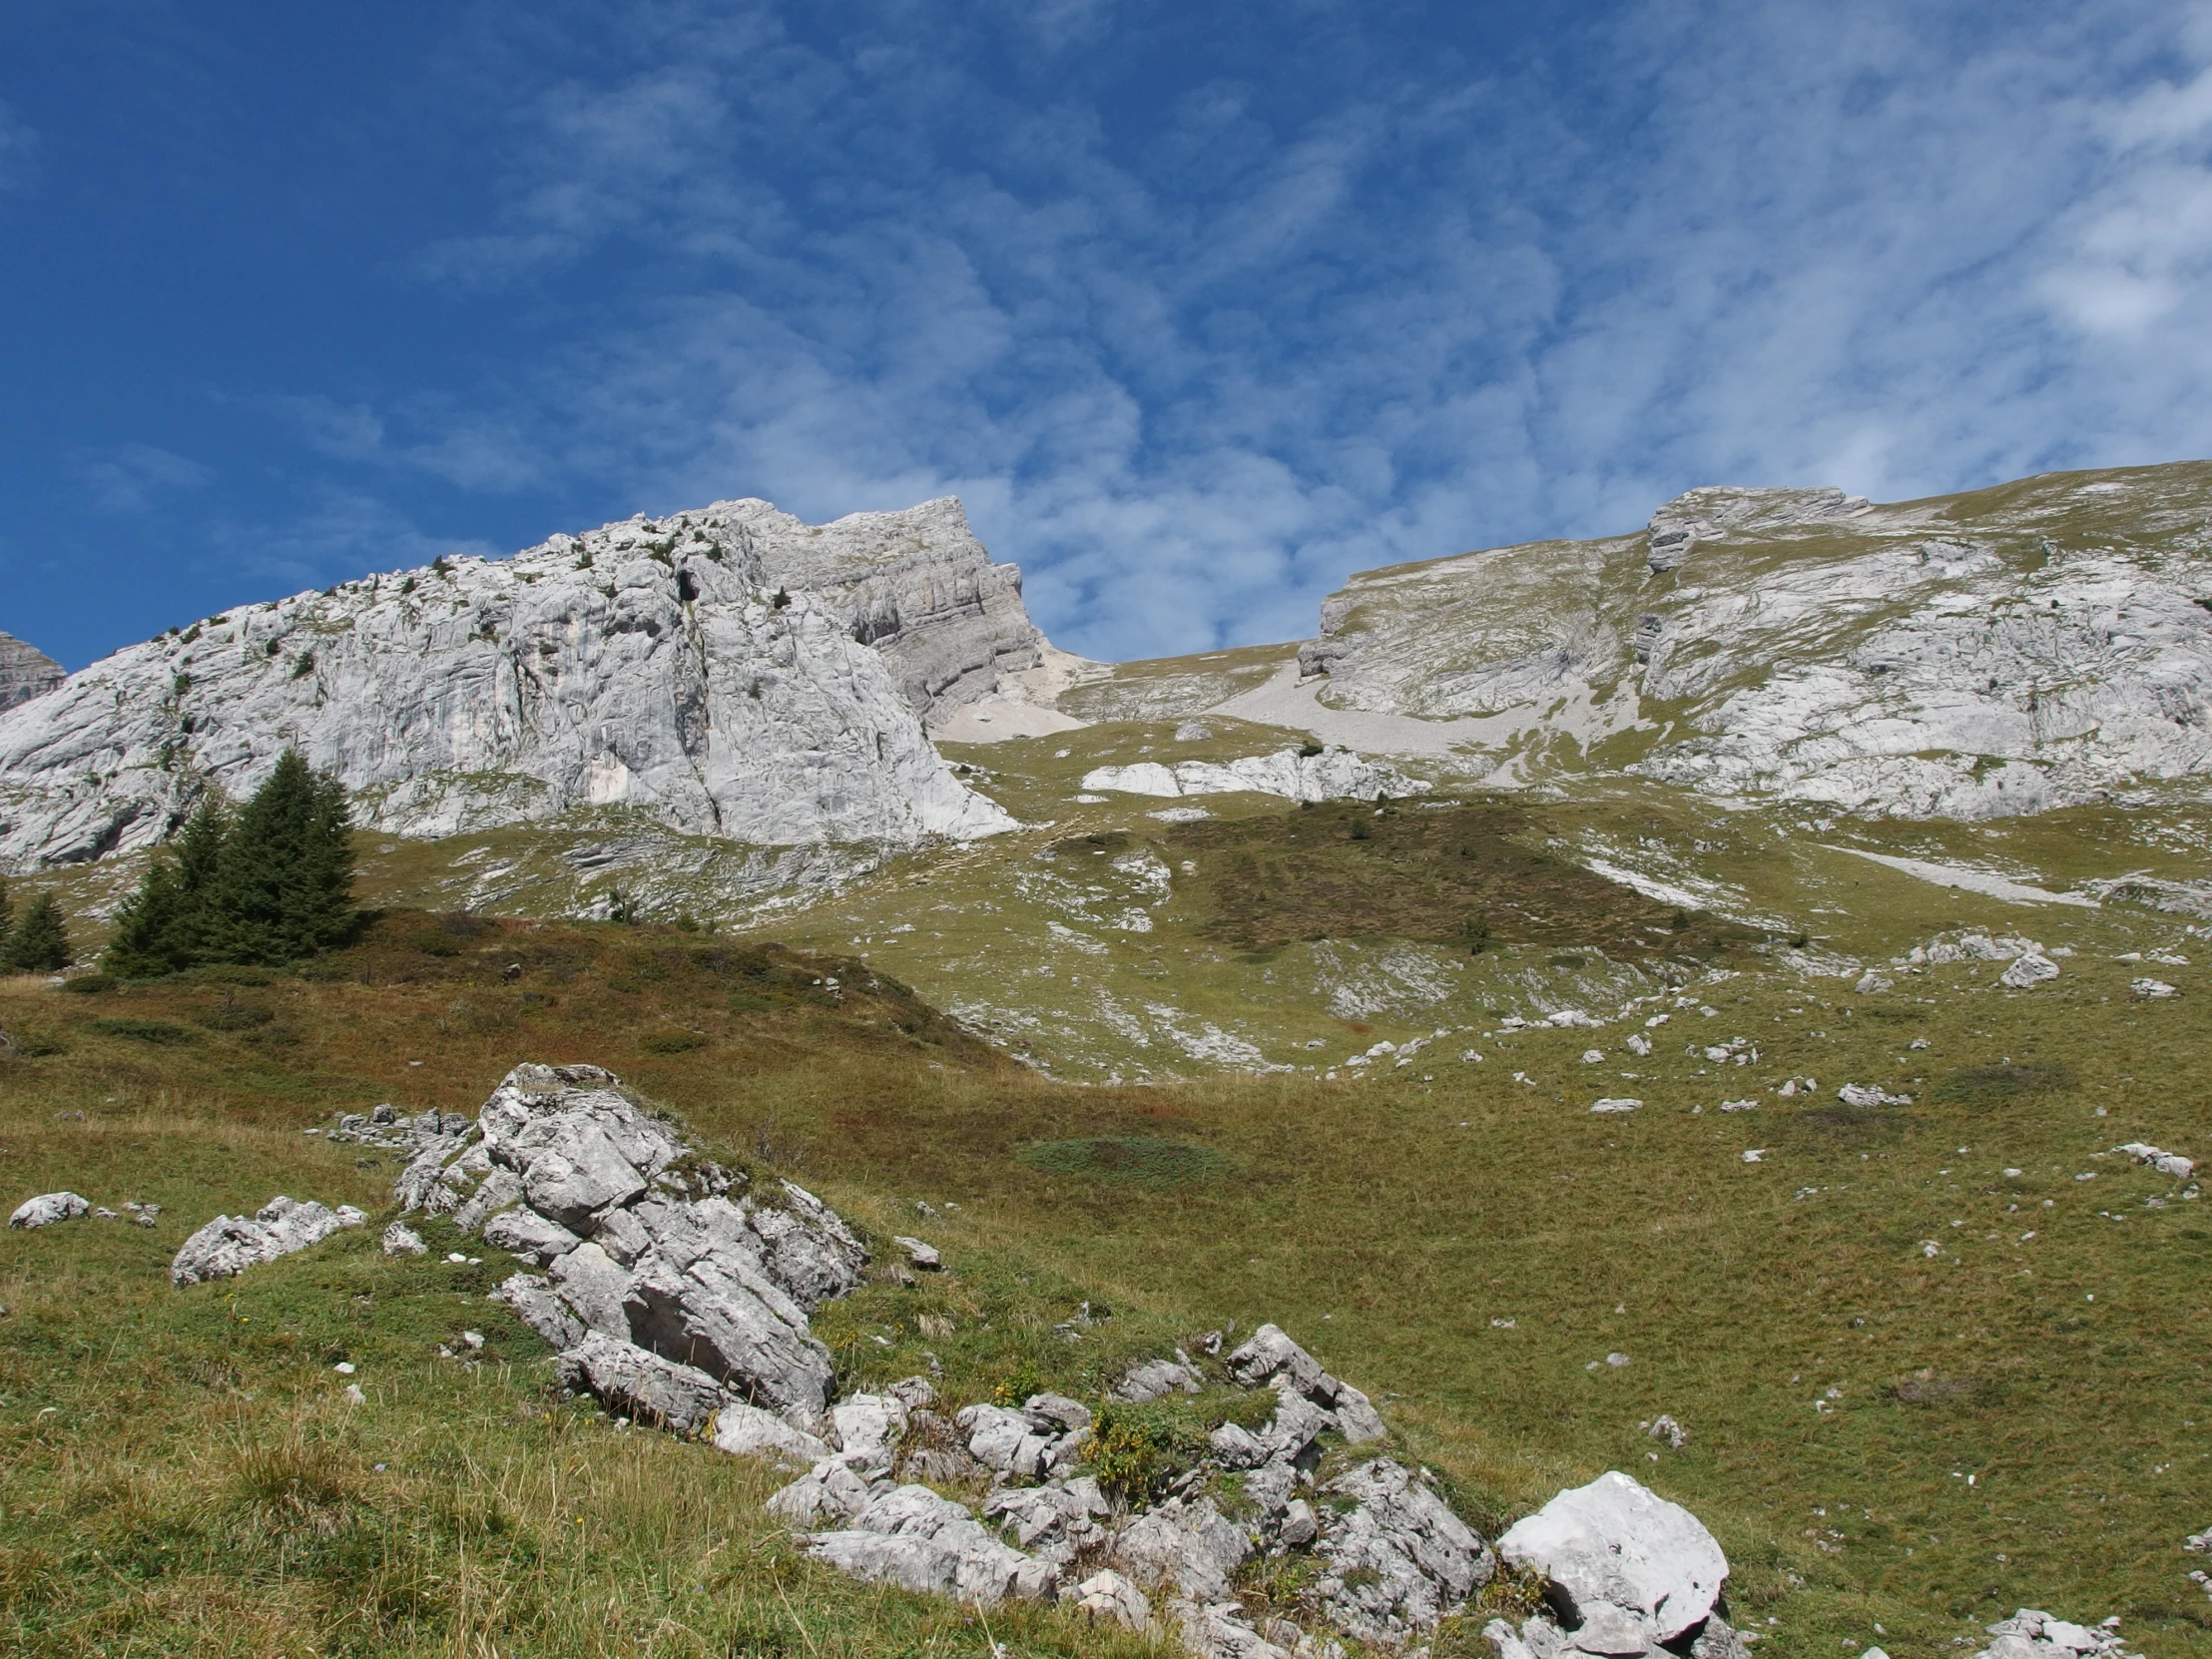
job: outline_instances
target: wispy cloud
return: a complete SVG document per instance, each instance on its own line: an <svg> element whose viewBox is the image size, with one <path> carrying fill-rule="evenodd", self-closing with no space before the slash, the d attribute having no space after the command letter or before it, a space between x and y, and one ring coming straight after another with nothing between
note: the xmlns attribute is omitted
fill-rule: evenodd
<svg viewBox="0 0 2212 1659"><path fill-rule="evenodd" d="M5 101L0 101L0 196L28 191L37 184L39 177L39 135L13 111Z"/></svg>
<svg viewBox="0 0 2212 1659"><path fill-rule="evenodd" d="M145 513L166 495L205 487L214 477L214 471L201 463L156 446L135 443L75 453L68 461L71 473L87 490L94 508L112 514Z"/></svg>
<svg viewBox="0 0 2212 1659"><path fill-rule="evenodd" d="M1236 63L1132 114L1128 62L1168 14L1069 2L998 20L985 53L972 14L921 4L788 28L777 7L638 7L589 37L592 61L512 77L500 210L483 229L424 250L416 269L432 280L527 295L576 319L538 365L488 384L430 388L405 407L299 409L301 435L325 452L495 491L588 475L653 509L756 492L815 518L958 491L993 551L1027 566L1032 606L1061 643L1104 656L1147 655L1311 630L1317 598L1352 569L1540 535L1625 530L1679 489L1705 482L1825 482L1899 498L2044 469L2212 452L2212 34L2180 5L2131 0L2071 14L1882 0L1850 9L1741 2L1621 6L1521 57L1392 56L1393 11L1286 10L1278 71Z"/></svg>

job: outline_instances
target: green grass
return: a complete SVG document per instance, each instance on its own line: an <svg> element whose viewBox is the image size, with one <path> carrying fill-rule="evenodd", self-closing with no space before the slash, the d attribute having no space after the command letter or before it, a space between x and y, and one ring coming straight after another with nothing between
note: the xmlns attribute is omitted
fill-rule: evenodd
<svg viewBox="0 0 2212 1659"><path fill-rule="evenodd" d="M0 1239L3 1644L26 1653L909 1653L982 1651L965 1616L818 1574L756 1512L769 1477L704 1449L614 1425L546 1394L534 1340L481 1297L502 1269L382 1259L369 1228L231 1284L173 1293L164 1267L190 1228L281 1193L380 1209L398 1161L297 1132L379 1101L468 1112L517 1058L607 1063L725 1148L814 1186L875 1236L916 1231L945 1252L949 1274L870 1285L818 1320L848 1382L882 1382L938 1363L954 1398L1015 1397L1040 1384L1094 1397L1130 1359L1273 1319L1378 1400L1403 1442L1491 1530L1607 1466L1627 1469L1700 1513L1729 1550L1736 1612L1785 1652L1932 1651L2024 1603L2092 1621L2114 1611L2153 1657L2212 1653L2212 1607L2186 1578L2181 1539L2212 1515L2201 1403L2212 1228L2202 1204L2107 1149L2137 1138L2196 1156L2212 1133L2201 1016L2192 1000L2130 1001L2127 964L2077 956L2052 988L2001 992L1987 963L1938 968L1864 1000L1753 973L1703 984L1634 1058L1619 1027L1484 1037L1360 1083L1281 1073L1146 1087L1067 1087L1008 1063L862 964L678 931L389 917L359 949L259 986L184 979L79 999L31 977L0 982L0 1167L16 1195L69 1186L103 1205L162 1203L158 1227L89 1221ZM1112 1651L1056 1614L1010 1614L992 1630L1018 1653ZM1145 1148L1193 1149L1209 1180L1147 1182ZM193 1028L196 1042L160 1047L93 1028L119 1017ZM1864 1111L1834 1101L1841 1082L1879 1082L1917 1103ZM1713 1066L1702 1047L1739 1034L1760 1047L1758 1064ZM1663 1410L1690 1429L1677 1453L1637 1429ZM369 1405L340 1403L336 1359L355 1363ZM1592 1097L1631 1092L1647 1103L1629 1116L1591 1116ZM656 1054L649 1038L680 1028L710 1046ZM1821 1078L1810 1100L1771 1094L1787 1075ZM265 1008L269 1022L226 1030L215 1014ZM432 926L455 954L417 948Z"/></svg>

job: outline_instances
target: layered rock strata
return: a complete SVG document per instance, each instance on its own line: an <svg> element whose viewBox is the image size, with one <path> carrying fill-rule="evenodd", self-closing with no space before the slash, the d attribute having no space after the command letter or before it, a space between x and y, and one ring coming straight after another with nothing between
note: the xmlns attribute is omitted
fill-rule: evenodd
<svg viewBox="0 0 2212 1659"><path fill-rule="evenodd" d="M598 809L633 810L681 831L765 845L851 842L898 846L994 833L1012 821L963 787L930 745L902 684L955 691L945 663L995 655L943 621L912 631L912 663L858 641L843 586L819 599L773 574L762 550L785 547L805 528L755 501L659 521L637 520L548 541L506 560L460 558L237 610L115 654L0 718L0 867L23 869L89 859L162 840L211 789L243 799L290 747L346 784L360 824L399 834L432 836ZM1010 639L1018 630L1002 594L975 618Z"/></svg>
<svg viewBox="0 0 2212 1659"><path fill-rule="evenodd" d="M809 595L843 620L855 639L882 654L901 693L916 713L933 722L998 691L1001 677L1036 670L1044 661L1046 642L1025 611L1018 566L994 563L969 528L961 502L945 496L902 511L853 514L823 526L810 526L758 499L719 503L705 511L733 523L760 558L769 580Z"/></svg>
<svg viewBox="0 0 2212 1659"><path fill-rule="evenodd" d="M0 713L46 694L61 685L66 677L60 665L31 645L4 632L0 632Z"/></svg>

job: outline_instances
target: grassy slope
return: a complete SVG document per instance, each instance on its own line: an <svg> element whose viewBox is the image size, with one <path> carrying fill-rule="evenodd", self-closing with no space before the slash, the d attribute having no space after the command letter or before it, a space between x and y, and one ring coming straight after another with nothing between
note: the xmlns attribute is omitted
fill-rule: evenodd
<svg viewBox="0 0 2212 1659"><path fill-rule="evenodd" d="M2102 1150L2129 1138L2199 1152L2208 1129L2201 1019L2193 1002L2131 1003L2125 965L2078 959L2058 987L2020 996L1990 989L1988 967L1938 969L1850 1012L1754 975L1703 988L1714 1015L1676 1009L1648 1061L1622 1054L1619 1029L1484 1039L1480 1064L1436 1057L1358 1085L1285 1077L1122 1089L1058 1086L981 1051L894 994L827 998L802 958L760 960L687 935L609 927L459 936L401 917L335 978L236 987L186 982L82 998L24 979L0 984L0 1024L27 1041L0 1068L7 1187L163 1202L158 1228L87 1222L0 1243L0 1430L9 1472L0 1535L10 1644L25 1651L971 1652L982 1642L961 1615L836 1583L796 1560L753 1510L769 1480L743 1463L611 1425L542 1393L532 1338L479 1298L494 1268L385 1262L366 1231L229 1286L170 1292L161 1269L191 1226L281 1192L379 1205L394 1161L297 1134L341 1106L469 1109L520 1056L606 1062L733 1149L772 1152L872 1228L925 1226L958 1273L917 1293L874 1285L824 1322L855 1380L900 1375L939 1353L954 1391L975 1395L1015 1371L1091 1384L1126 1351L1227 1321L1277 1320L1382 1399L1414 1451L1448 1472L1491 1526L1606 1466L1628 1467L1700 1512L1730 1550L1739 1612L1791 1653L1869 1642L1922 1652L2026 1600L2090 1619L2117 1610L2152 1655L2212 1652L2179 1540L2212 1512L2201 1434L2204 1270L2212 1245L2200 1205ZM1023 1147L1093 1135L1162 1137L1216 1152L1227 1169L1179 1186L1037 1168ZM1943 1100L1934 1083L2005 1059L2071 1064L2076 1081L2041 1093ZM1104 1651L1056 1615L1009 1616L1016 1651ZM1793 1071L1822 1078L1819 1103L1716 1111ZM1832 1102L1841 1080L1881 1081L1916 1095L1915 1106L1851 1113ZM1716 1068L1683 1049L1728 1034L1758 1042L1757 1066ZM109 1018L168 1022L198 1035L166 1046L90 1028ZM1049 1333L1085 1299L1117 1316L1074 1345ZM1687 1450L1658 1449L1635 1425L1664 1410L1688 1424ZM327 1365L353 1360L372 1403L342 1408ZM490 1339L474 1370L434 1354L466 1327ZM1593 1118L1589 1098L1633 1089L1642 1112ZM917 1224L911 1201L961 1206Z"/></svg>

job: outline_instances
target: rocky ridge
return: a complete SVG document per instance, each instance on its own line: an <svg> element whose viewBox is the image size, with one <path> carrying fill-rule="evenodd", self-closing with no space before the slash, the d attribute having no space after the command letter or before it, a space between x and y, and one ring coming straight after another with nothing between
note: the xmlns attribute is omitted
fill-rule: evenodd
<svg viewBox="0 0 2212 1659"><path fill-rule="evenodd" d="M684 832L773 847L833 841L907 847L935 837L972 838L1012 827L1005 813L964 787L927 741L916 711L991 683L995 662L1022 654L1018 576L986 563L951 502L823 529L814 563L793 550L817 534L760 502L734 502L660 521L640 519L552 539L505 560L458 558L234 611L115 654L0 718L0 867L22 870L86 860L161 841L211 789L243 798L290 746L346 784L364 827L427 837L605 808L637 814ZM904 524L914 545L869 578L867 550L898 551ZM821 598L789 582L802 572L830 584Z"/></svg>
<svg viewBox="0 0 2212 1659"><path fill-rule="evenodd" d="M557 1350L560 1375L614 1411L804 1471L770 1501L815 1558L860 1579L978 1602L1067 1599L1093 1617L1176 1636L1196 1655L1264 1659L1343 1652L1340 1637L1399 1648L1465 1607L1497 1571L1497 1551L1452 1511L1427 1474L1375 1449L1387 1429L1365 1392L1329 1373L1276 1326L1263 1326L1233 1350L1215 1333L1201 1361L1183 1353L1130 1367L1100 1411L1201 1391L1214 1371L1224 1387L1274 1398L1265 1416L1221 1416L1204 1451L1151 1496L1110 1492L1091 1461L1103 1417L1081 1401L1051 1393L951 1410L923 1376L837 1399L829 1354L808 1329L812 1312L858 1285L868 1250L828 1206L788 1182L772 1193L696 1152L674 1125L638 1107L612 1075L593 1067L520 1065L504 1079L473 1124L386 1118L385 1132L414 1137L419 1148L394 1189L404 1216L436 1216L529 1264L494 1293ZM1575 1493L1577 1522L1529 1532L1524 1569L1582 1589L1551 1621L1528 1620L1515 1642L1618 1627L1643 1633L1647 1650L1691 1630L1709 1657L1730 1652L1716 1607L1726 1562L1695 1520L1621 1476L1606 1476L1599 1505ZM1235 1575L1254 1556L1296 1552L1315 1565L1295 1617L1244 1618ZM1618 1549L1607 1525L1648 1538L1632 1583L1582 1559ZM387 1252L424 1248L403 1219L385 1235ZM374 1114L339 1126L349 1136L376 1131ZM935 1253L913 1240L901 1244L918 1265ZM1598 1612L1589 1583L1613 1598Z"/></svg>
<svg viewBox="0 0 2212 1659"><path fill-rule="evenodd" d="M1505 781L1549 768L1578 771L1601 743L1633 772L1718 795L1772 797L1907 817L1987 818L2091 801L2146 782L2201 780L2212 770L2212 463L2190 463L2096 474L2056 474L1943 500L1877 506L1830 489L1696 489L1659 509L1642 535L1511 547L1360 574L1324 604L1321 636L1300 649L1301 673L1325 676L1320 709L1427 720L1449 732L1472 766Z"/></svg>

